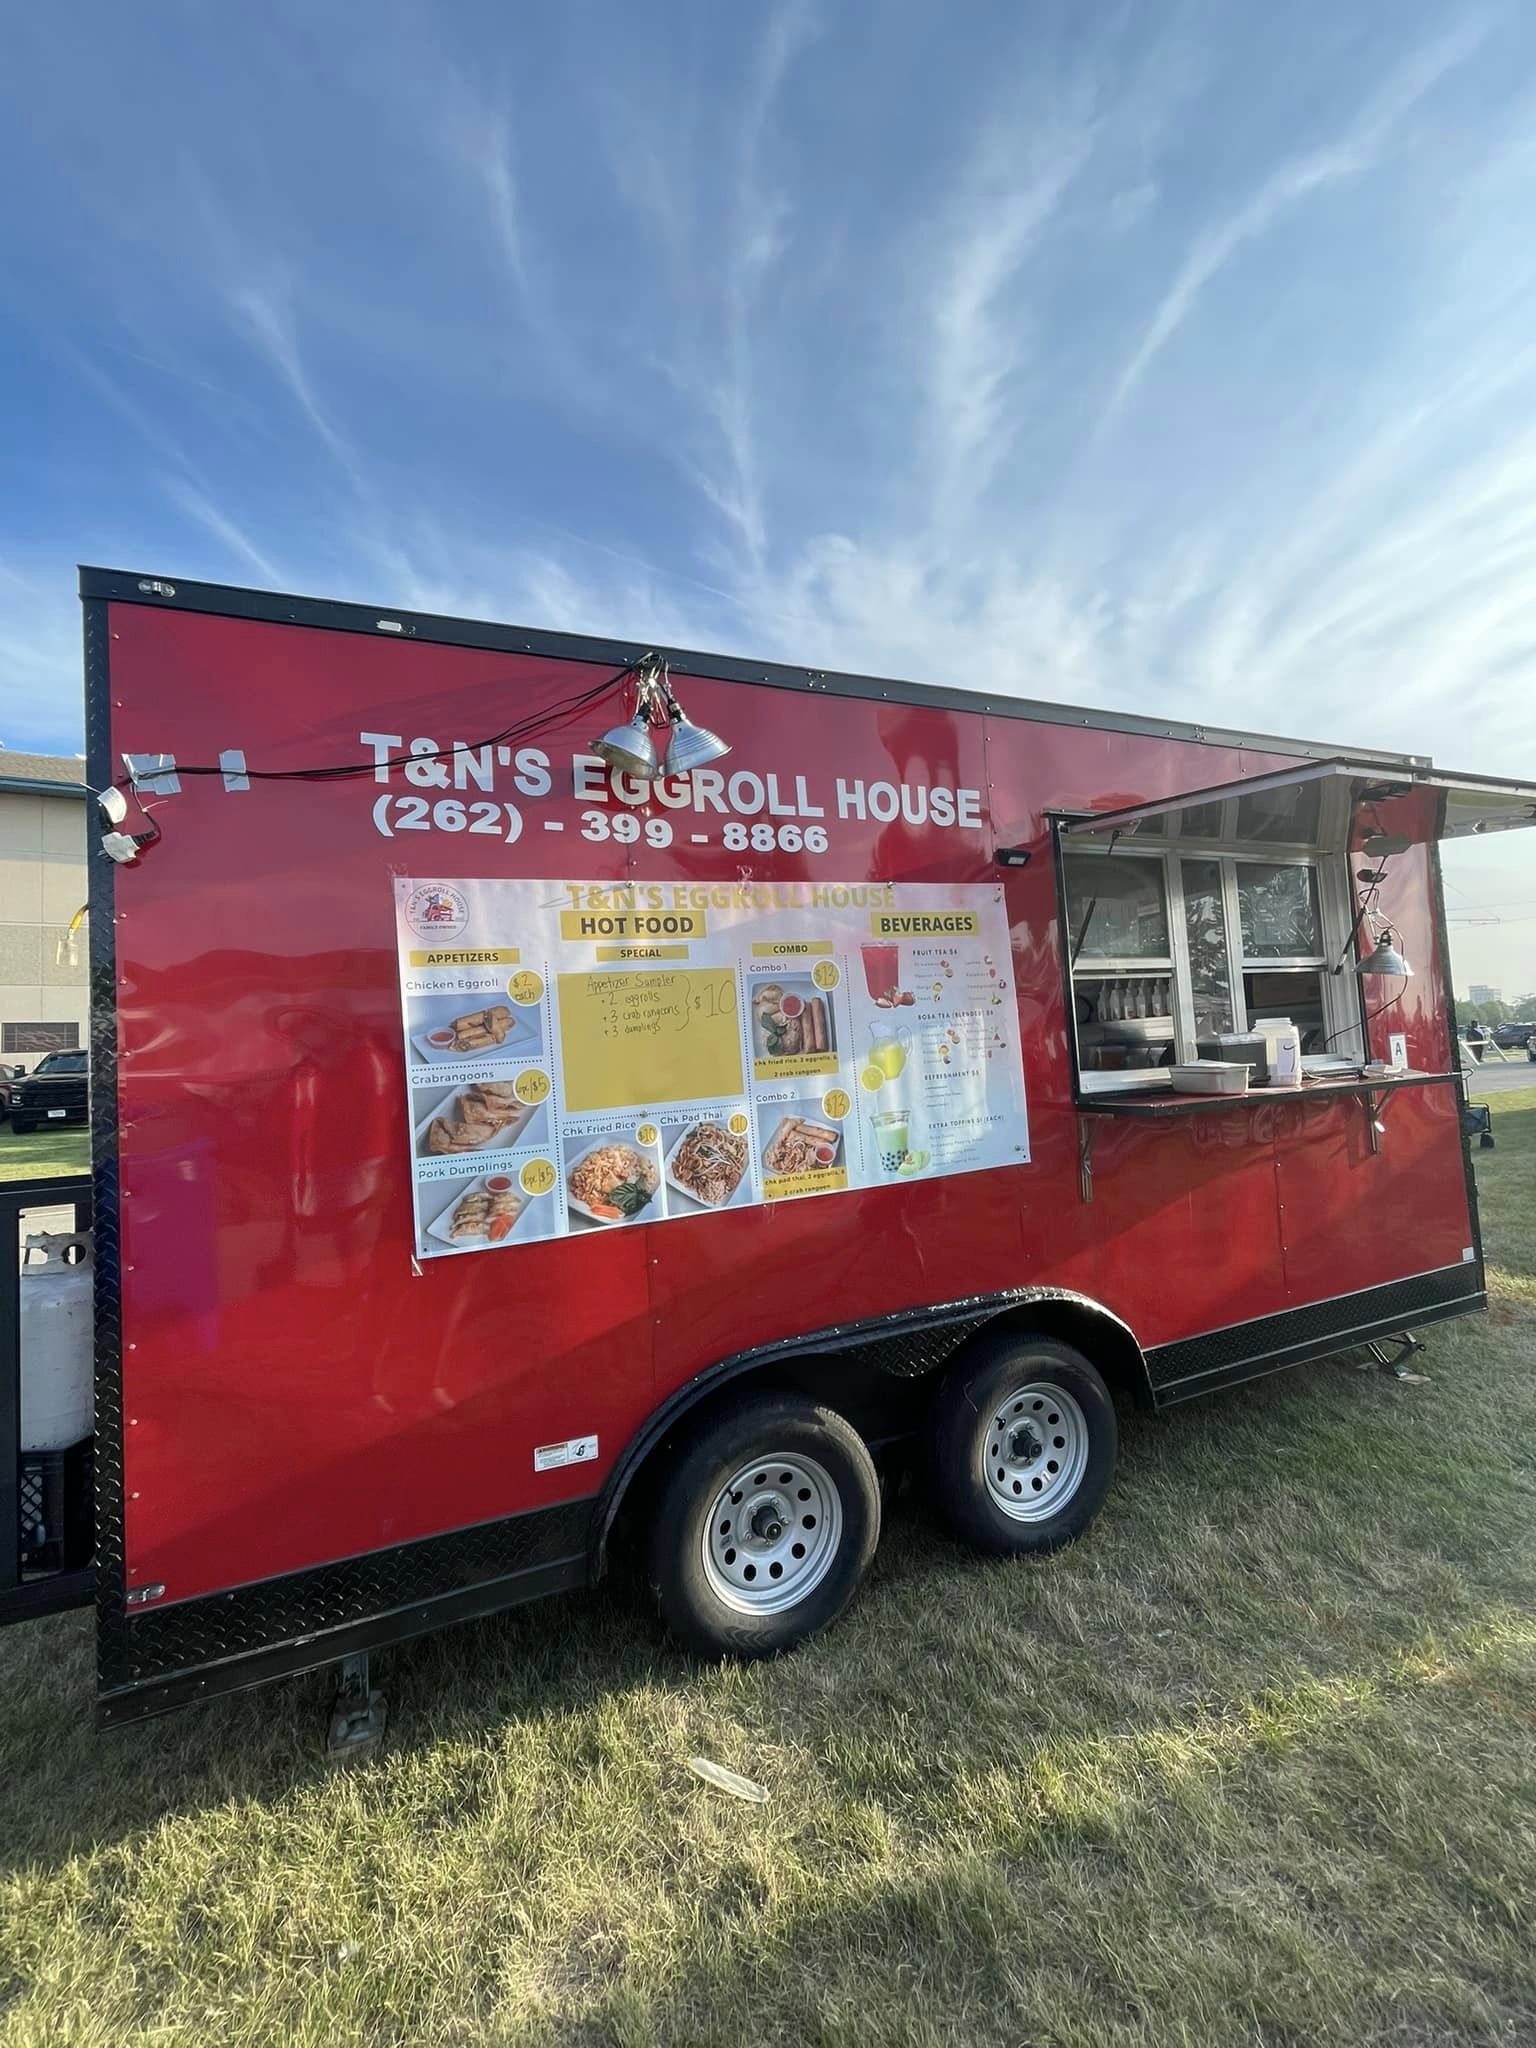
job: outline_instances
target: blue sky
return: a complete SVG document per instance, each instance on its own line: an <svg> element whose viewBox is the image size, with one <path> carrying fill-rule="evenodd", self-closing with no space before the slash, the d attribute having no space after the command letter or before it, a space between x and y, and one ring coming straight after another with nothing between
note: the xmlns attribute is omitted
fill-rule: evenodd
<svg viewBox="0 0 1536 2048"><path fill-rule="evenodd" d="M7 11L0 93L0 738L12 746L78 746L77 559L679 643L1412 749L1473 770L1536 772L1536 10L1511 6L1130 4L838 0L517 8L476 0L234 6L74 3ZM1457 933L1460 974L1536 987L1536 843L1524 837L1447 856L1453 910L1487 903L1510 921Z"/></svg>

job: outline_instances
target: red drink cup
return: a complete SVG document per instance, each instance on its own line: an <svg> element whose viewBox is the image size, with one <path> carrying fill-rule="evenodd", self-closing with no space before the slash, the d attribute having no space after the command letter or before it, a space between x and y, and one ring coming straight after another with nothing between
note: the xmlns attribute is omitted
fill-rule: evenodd
<svg viewBox="0 0 1536 2048"><path fill-rule="evenodd" d="M862 945L861 952L868 994L872 1000L887 996L899 986L899 946L892 942L875 942Z"/></svg>

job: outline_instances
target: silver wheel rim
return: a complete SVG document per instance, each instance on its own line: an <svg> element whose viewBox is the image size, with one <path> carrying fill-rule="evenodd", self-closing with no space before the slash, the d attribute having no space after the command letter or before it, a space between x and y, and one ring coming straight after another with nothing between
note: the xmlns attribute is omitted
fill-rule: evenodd
<svg viewBox="0 0 1536 2048"><path fill-rule="evenodd" d="M736 1611L756 1615L778 1614L802 1601L825 1579L842 1540L843 1518L841 1498L829 1474L818 1462L800 1453L761 1457L737 1470L716 1498L703 1538L703 1562L707 1580L719 1600Z"/></svg>
<svg viewBox="0 0 1536 2048"><path fill-rule="evenodd" d="M1090 1445L1088 1424L1076 1399L1058 1384L1038 1380L1013 1389L990 1411L980 1447L987 1492L993 1503L1012 1520L1037 1523L1058 1513L1077 1492L1086 1468Z"/></svg>

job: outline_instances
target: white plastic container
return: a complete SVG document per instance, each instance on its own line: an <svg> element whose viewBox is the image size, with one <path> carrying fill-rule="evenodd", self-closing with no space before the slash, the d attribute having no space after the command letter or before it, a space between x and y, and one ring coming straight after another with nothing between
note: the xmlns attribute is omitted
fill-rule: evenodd
<svg viewBox="0 0 1536 2048"><path fill-rule="evenodd" d="M93 1284L90 1237L68 1233L35 1233L25 1239L26 1262L20 1273L20 1341L21 1365L20 1447L23 1452L65 1450L93 1433Z"/></svg>
<svg viewBox="0 0 1536 2048"><path fill-rule="evenodd" d="M1266 1043L1269 1087L1301 1087L1303 1078L1300 1033L1292 1019L1279 1017L1251 1019L1251 1029L1261 1035Z"/></svg>
<svg viewBox="0 0 1536 2048"><path fill-rule="evenodd" d="M1245 1094L1249 1089L1250 1065L1233 1062L1199 1060L1195 1062L1174 1066L1168 1070L1171 1085L1176 1092L1195 1094Z"/></svg>

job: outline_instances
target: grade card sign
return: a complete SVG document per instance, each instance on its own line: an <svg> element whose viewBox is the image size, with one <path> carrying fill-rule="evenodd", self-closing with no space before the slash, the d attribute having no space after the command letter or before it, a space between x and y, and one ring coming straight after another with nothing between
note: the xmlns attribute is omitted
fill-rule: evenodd
<svg viewBox="0 0 1536 2048"><path fill-rule="evenodd" d="M395 889L418 1257L446 1256L1004 1166L1028 1161L1027 1115L1006 919L997 885L626 883L397 879Z"/></svg>

